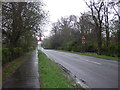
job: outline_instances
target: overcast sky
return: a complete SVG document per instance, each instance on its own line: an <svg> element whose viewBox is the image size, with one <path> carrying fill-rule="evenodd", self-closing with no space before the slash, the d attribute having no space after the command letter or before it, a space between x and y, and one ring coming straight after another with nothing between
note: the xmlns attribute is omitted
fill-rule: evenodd
<svg viewBox="0 0 120 90"><path fill-rule="evenodd" d="M44 8L49 11L50 18L49 16L50 22L50 26L48 26L45 28L49 31L47 32L45 32L45 36L48 36L49 34L50 29L51 31L51 24L54 22L58 22L56 21L62 17L71 15L75 15L80 16L80 13L83 12L87 11L87 7L84 1L85 0L43 0L43 1L46 5Z"/></svg>

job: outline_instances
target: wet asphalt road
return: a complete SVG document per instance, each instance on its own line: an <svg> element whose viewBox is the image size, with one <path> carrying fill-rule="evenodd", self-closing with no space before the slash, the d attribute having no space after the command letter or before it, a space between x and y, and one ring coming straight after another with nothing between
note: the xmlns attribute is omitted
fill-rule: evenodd
<svg viewBox="0 0 120 90"><path fill-rule="evenodd" d="M5 88L40 88L39 80L38 67L38 62L37 51L34 51L31 55L27 57L25 61L15 72L12 76L8 78L9 79L4 82L6 83L4 83L2 88L4 89Z"/></svg>
<svg viewBox="0 0 120 90"><path fill-rule="evenodd" d="M51 59L67 68L69 70L80 79L84 80L87 84L89 88L118 88L118 62L116 61L108 60L97 58L92 57L88 56L80 55L64 52L57 51L53 50L47 50L43 49L42 51Z"/></svg>

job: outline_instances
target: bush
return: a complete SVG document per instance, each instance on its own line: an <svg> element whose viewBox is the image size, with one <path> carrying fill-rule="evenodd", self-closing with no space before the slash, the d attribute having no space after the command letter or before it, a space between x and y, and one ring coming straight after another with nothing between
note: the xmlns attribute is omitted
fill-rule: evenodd
<svg viewBox="0 0 120 90"><path fill-rule="evenodd" d="M23 49L20 47L15 47L17 48L13 48L13 59L23 54Z"/></svg>
<svg viewBox="0 0 120 90"><path fill-rule="evenodd" d="M120 45L118 44L112 43L111 45L110 43L108 47L103 47L102 52L103 55L114 56L120 56L120 52L119 54L120 50L120 47L119 49Z"/></svg>
<svg viewBox="0 0 120 90"><path fill-rule="evenodd" d="M17 47L10 50L9 48L2 48L2 65L3 65L9 62L14 59L23 54L23 49L21 47Z"/></svg>
<svg viewBox="0 0 120 90"><path fill-rule="evenodd" d="M82 52L81 47L83 46L79 45L75 44L77 45L72 46L72 51L77 52Z"/></svg>
<svg viewBox="0 0 120 90"><path fill-rule="evenodd" d="M107 51L108 55L113 56L118 56L118 48L119 50L118 45L112 44L110 45L109 45L108 49L108 53Z"/></svg>
<svg viewBox="0 0 120 90"><path fill-rule="evenodd" d="M7 48L2 48L2 65L6 64L6 63L10 62L11 58L12 58L10 50Z"/></svg>
<svg viewBox="0 0 120 90"><path fill-rule="evenodd" d="M29 46L28 51L33 51L34 49L34 47L30 47Z"/></svg>
<svg viewBox="0 0 120 90"><path fill-rule="evenodd" d="M71 51L73 46L73 42L68 42L64 44L63 44L61 48L68 51Z"/></svg>
<svg viewBox="0 0 120 90"><path fill-rule="evenodd" d="M88 52L97 52L97 48L95 44L89 43L91 44L87 44L85 47L85 51Z"/></svg>
<svg viewBox="0 0 120 90"><path fill-rule="evenodd" d="M117 56L120 57L120 43L118 43L117 52Z"/></svg>

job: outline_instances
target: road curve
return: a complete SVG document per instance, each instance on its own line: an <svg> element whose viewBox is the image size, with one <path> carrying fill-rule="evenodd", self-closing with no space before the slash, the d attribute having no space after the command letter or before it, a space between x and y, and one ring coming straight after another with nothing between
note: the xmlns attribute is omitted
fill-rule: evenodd
<svg viewBox="0 0 120 90"><path fill-rule="evenodd" d="M43 49L42 51L51 59L60 64L69 70L80 79L84 80L90 88L118 88L118 62L116 61L108 60L97 58L92 57L88 56L75 54L71 53L64 52L52 50L47 50Z"/></svg>

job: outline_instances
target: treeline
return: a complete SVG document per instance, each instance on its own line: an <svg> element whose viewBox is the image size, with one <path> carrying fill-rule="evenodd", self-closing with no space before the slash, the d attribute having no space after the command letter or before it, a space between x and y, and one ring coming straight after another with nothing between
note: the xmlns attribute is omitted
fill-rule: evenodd
<svg viewBox="0 0 120 90"><path fill-rule="evenodd" d="M91 1L90 3L86 2L85 2L88 7L91 10L81 14L80 17L73 15L68 16L70 17L63 17L55 23L53 23L52 31L51 32L51 36L48 38L44 39L42 46L45 48L54 49L58 49L71 51L82 52L93 52L102 55L116 56L120 56L120 54L117 52L120 52L120 48L119 47L120 45L118 37L120 34L120 16L118 12L117 11L118 8L115 8L118 6L116 6L118 2L105 2L102 0L98 2L95 2Z"/></svg>
<svg viewBox="0 0 120 90"><path fill-rule="evenodd" d="M9 62L21 55L24 54L24 53L32 50L35 49L35 48L37 44L37 40L36 36L40 30L41 26L43 23L46 16L46 15L42 8L42 2L9 2L2 2L2 62L3 66L4 64Z"/></svg>

